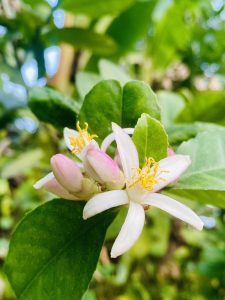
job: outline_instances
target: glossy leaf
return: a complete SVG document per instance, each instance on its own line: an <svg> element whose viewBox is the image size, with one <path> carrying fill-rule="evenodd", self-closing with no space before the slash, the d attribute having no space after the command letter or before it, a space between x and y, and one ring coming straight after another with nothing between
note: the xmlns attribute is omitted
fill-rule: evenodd
<svg viewBox="0 0 225 300"><path fill-rule="evenodd" d="M59 92L49 88L43 88L35 87L30 90L29 96L29 100L28 104L32 111L38 118L41 121L50 123L56 126L61 128L66 126L70 127L74 127L76 120L76 115L79 110L78 104L71 98L62 94Z"/></svg>
<svg viewBox="0 0 225 300"><path fill-rule="evenodd" d="M85 97L79 116L79 121L84 122L89 121L91 132L97 133L100 139L105 138L107 134L111 133L111 123L114 122L123 127L134 127L138 119L144 111L153 117L159 118L160 116L159 105L158 107L156 96L148 85L139 81L130 81L124 86L123 91L119 82L114 80L103 80L93 87L93 88Z"/></svg>
<svg viewBox="0 0 225 300"><path fill-rule="evenodd" d="M122 127L134 127L136 123L138 118L140 117L142 113L148 113L152 118L160 119L160 111L155 93L152 90L149 85L141 81L130 81L124 86L123 93L123 106Z"/></svg>
<svg viewBox="0 0 225 300"><path fill-rule="evenodd" d="M107 134L111 133L111 122L116 122L117 124L121 124L121 118L122 110L121 112L122 102L122 89L118 81L112 80L104 80L97 84L86 96L82 107L79 116L79 120L84 123L88 121L90 126L90 132L96 133L101 139L105 138Z"/></svg>
<svg viewBox="0 0 225 300"><path fill-rule="evenodd" d="M109 211L85 221L82 218L83 202L69 201L61 199L56 199L40 206L26 216L17 227L12 237L8 256L6 262L5 269L10 282L20 300L25 300L56 299L54 300L69 299L80 300L88 285L96 266L99 255L107 228L114 218L115 214Z"/></svg>
<svg viewBox="0 0 225 300"><path fill-rule="evenodd" d="M152 118L146 114L142 114L141 118L138 121L133 134L133 139L138 151L140 164L143 165L145 158L151 157L158 161L166 157L167 156L168 140L167 135L161 123L157 120Z"/></svg>

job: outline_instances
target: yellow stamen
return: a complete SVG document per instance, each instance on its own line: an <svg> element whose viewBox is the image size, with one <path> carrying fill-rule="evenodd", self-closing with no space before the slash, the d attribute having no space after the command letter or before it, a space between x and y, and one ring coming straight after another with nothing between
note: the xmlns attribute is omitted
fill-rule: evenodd
<svg viewBox="0 0 225 300"><path fill-rule="evenodd" d="M69 138L71 146L73 147L72 152L72 153L77 154L79 154L91 140L97 137L97 135L93 134L92 135L88 133L88 123L85 122L84 125L85 125L84 129L81 129L79 122L79 120L76 125L78 133L78 135L77 137L71 136Z"/></svg>
<svg viewBox="0 0 225 300"><path fill-rule="evenodd" d="M128 187L131 187L139 183L141 184L141 186L149 191L152 191L155 185L156 184L160 181L165 181L165 179L160 177L161 178L158 177L161 173L168 172L168 171L163 170L159 172L158 173L159 165L153 158L146 158L143 168L137 168L135 169L135 173L130 180L127 181L128 185Z"/></svg>

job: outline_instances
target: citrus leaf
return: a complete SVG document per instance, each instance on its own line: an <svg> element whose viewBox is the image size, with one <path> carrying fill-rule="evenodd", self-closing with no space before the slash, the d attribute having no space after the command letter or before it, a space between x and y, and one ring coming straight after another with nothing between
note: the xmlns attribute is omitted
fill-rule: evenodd
<svg viewBox="0 0 225 300"><path fill-rule="evenodd" d="M157 120L152 118L146 114L142 114L141 118L138 121L133 134L133 139L138 151L140 164L143 165L145 158L151 157L158 161L166 157L167 155L168 142L168 138L166 133L161 123Z"/></svg>
<svg viewBox="0 0 225 300"><path fill-rule="evenodd" d="M35 87L30 90L29 95L29 100L28 104L33 113L37 116L40 121L51 123L57 127L61 128L66 126L70 127L74 127L76 116L79 110L79 105L72 98L68 97L57 91L50 88L43 88Z"/></svg>
<svg viewBox="0 0 225 300"><path fill-rule="evenodd" d="M124 86L123 91L123 112L122 123L123 127L135 127L137 120L141 115L143 113L149 114L152 117L156 119L160 119L160 111L155 93L152 90L149 85L141 81L133 80L135 81L130 81Z"/></svg>
<svg viewBox="0 0 225 300"><path fill-rule="evenodd" d="M110 211L101 214L86 221L82 220L83 202L55 199L40 206L24 217L16 229L12 237L5 267L9 280L17 295L22 300L30 300L51 299L58 300L67 299L80 300L88 285L96 266L107 228L114 218L115 214Z"/></svg>

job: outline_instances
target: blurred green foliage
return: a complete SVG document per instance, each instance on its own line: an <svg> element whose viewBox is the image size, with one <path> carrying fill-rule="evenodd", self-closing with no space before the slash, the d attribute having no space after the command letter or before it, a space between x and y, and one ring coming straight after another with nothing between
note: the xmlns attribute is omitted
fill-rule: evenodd
<svg viewBox="0 0 225 300"><path fill-rule="evenodd" d="M57 152L67 153L62 138L62 127L75 125L76 119L85 98L85 104L81 111L80 118L84 120L91 114L88 103L91 99L93 93L98 94L100 108L104 103L104 96L97 86L89 93L92 87L102 79L109 80L99 84L111 83L114 97L121 101L122 91L115 79L123 85L131 79L143 80L150 85L158 97L161 110L161 119L167 130L170 145L182 152L194 140L180 146L182 142L197 136L198 139L207 136L201 143L208 148L218 168L221 164L216 159L219 149L224 156L224 148L213 148L215 135L220 135L224 141L224 116L225 98L223 90L225 85L225 38L225 6L222 0L184 0L174 1L153 0L99 1L83 0L76 1L68 0L54 1L5 0L0 2L0 192L0 299L9 300L16 299L3 271L3 265L8 249L10 235L18 222L25 213L53 196L42 190L38 191L33 189L34 182L49 171L49 158ZM109 230L106 245L101 252L101 258L90 287L83 300L102 300L106 299L121 300L207 300L225 300L225 235L224 192L198 190L195 194L187 188L183 190L168 189L167 193L187 202L195 208L205 217L207 228L201 233L191 230L176 220L171 220L166 214L155 209L150 210L145 228L137 244L126 254L113 262L109 260L107 250L111 244L124 219L123 209ZM50 61L47 57L46 50L58 45L61 57L53 61L53 65L59 65L56 75L49 72ZM129 126L136 123L135 108L131 106L129 113L133 112ZM133 86L129 83L125 85L123 99L131 88L135 89L133 80ZM143 97L155 98L147 85ZM103 131L102 138L109 129L101 126L98 119L95 126ZM215 206L198 205L213 202ZM200 149L193 155L202 155ZM224 167L220 174L223 178ZM121 111L117 114L121 119Z"/></svg>

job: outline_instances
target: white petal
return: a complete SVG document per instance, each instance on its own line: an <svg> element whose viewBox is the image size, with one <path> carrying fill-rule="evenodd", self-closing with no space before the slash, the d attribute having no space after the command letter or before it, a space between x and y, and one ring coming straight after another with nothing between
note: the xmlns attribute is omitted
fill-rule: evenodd
<svg viewBox="0 0 225 300"><path fill-rule="evenodd" d="M87 219L95 215L111 208L126 204L129 202L128 197L126 191L122 190L113 190L115 191L110 191L98 194L92 197L87 203L84 208L83 213L83 219Z"/></svg>
<svg viewBox="0 0 225 300"><path fill-rule="evenodd" d="M133 142L129 135L124 132L117 124L113 123L112 124L112 128L115 135L115 139L116 141L119 154L123 168L123 169L126 179L128 179L132 177L134 170L134 169L139 167L139 162L138 155L136 147Z"/></svg>
<svg viewBox="0 0 225 300"><path fill-rule="evenodd" d="M64 130L64 139L67 146L70 151L71 151L75 148L71 145L70 141L70 137L77 137L79 135L78 131L65 127ZM93 139L90 142L86 141L86 145L80 153L76 155L76 156L82 160L85 156L88 150L92 148L96 148L99 149L99 146L97 142Z"/></svg>
<svg viewBox="0 0 225 300"><path fill-rule="evenodd" d="M196 229L201 230L202 230L203 226L203 222L202 221L191 209L177 201L167 196L157 193L148 193L148 195L143 198L142 203L145 204L159 208L180 219L196 228Z"/></svg>
<svg viewBox="0 0 225 300"><path fill-rule="evenodd" d="M130 249L137 240L141 233L143 228L145 219L145 215L143 207L139 204L134 202L130 202L129 207L128 213L126 217L125 221L113 245L111 252L111 257L114 258L124 253Z"/></svg>
<svg viewBox="0 0 225 300"><path fill-rule="evenodd" d="M105 152L106 152L107 149L110 145L115 139L115 134L113 133L109 134L103 141L101 146L101 150ZM128 134L133 134L134 130L134 128L123 128L123 132L124 131Z"/></svg>
<svg viewBox="0 0 225 300"><path fill-rule="evenodd" d="M48 173L46 176L45 176L36 182L33 186L35 189L39 189L43 187L44 185L53 179L54 179L54 176L53 172Z"/></svg>
<svg viewBox="0 0 225 300"><path fill-rule="evenodd" d="M72 151L73 149L73 147L70 142L70 137L76 137L80 134L77 131L66 127L64 129L64 138L66 145L68 148L68 149Z"/></svg>
<svg viewBox="0 0 225 300"><path fill-rule="evenodd" d="M54 176L53 172L51 172L35 183L34 186L35 189L39 189L43 187L49 192L54 194L61 198L67 199L70 200L77 200L78 198L71 194L58 183Z"/></svg>
<svg viewBox="0 0 225 300"><path fill-rule="evenodd" d="M190 157L186 155L173 155L159 161L159 168L156 175L156 178L158 178L158 182L154 187L153 192L156 192L161 189L177 180L186 170L191 163Z"/></svg>

